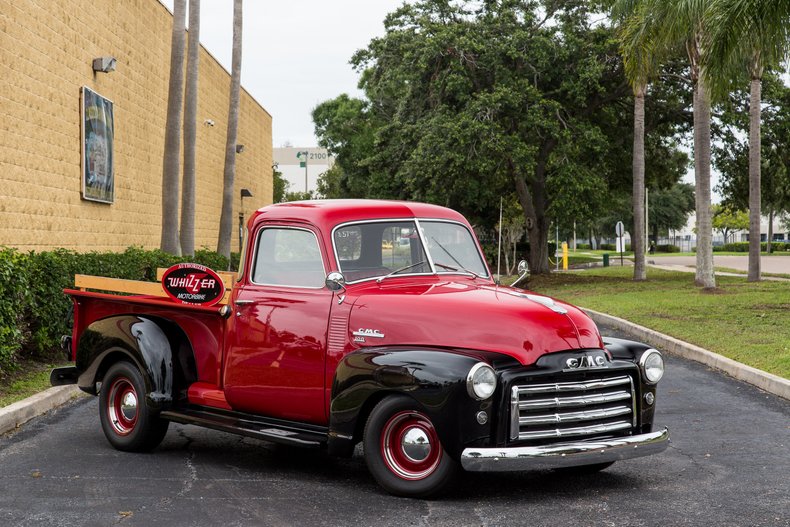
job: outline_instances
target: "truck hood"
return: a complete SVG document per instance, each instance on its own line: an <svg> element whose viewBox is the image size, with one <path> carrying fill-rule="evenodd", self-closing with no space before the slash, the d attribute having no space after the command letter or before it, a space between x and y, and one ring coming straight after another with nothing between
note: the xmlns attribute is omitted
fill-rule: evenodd
<svg viewBox="0 0 790 527"><path fill-rule="evenodd" d="M352 341L358 346L386 346L390 345L431 346L489 351L511 356L524 365L531 365L542 355L558 351L587 348L602 348L603 344L597 327L585 313L573 306L547 297L516 289L471 281L439 281L431 284L380 284L377 288L363 292L354 302L350 315L349 326Z"/></svg>

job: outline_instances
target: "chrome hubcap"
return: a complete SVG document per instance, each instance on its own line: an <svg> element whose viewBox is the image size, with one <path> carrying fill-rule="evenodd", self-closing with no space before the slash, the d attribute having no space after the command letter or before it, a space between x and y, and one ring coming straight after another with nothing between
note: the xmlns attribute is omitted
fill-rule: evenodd
<svg viewBox="0 0 790 527"><path fill-rule="evenodd" d="M124 418L130 421L134 419L137 413L137 398L135 394L128 391L123 397L120 407L120 410Z"/></svg>
<svg viewBox="0 0 790 527"><path fill-rule="evenodd" d="M402 437L401 447L405 455L411 460L415 462L420 462L429 457L431 450L431 446L430 439L423 429L416 427L410 427Z"/></svg>

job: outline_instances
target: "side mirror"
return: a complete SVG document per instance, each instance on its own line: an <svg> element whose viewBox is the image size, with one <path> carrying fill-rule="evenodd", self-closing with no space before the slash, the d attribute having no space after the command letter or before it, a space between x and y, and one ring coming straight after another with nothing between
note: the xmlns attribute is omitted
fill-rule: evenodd
<svg viewBox="0 0 790 527"><path fill-rule="evenodd" d="M512 285L514 287L519 287L519 285L529 274L529 269L527 261L522 260L518 263L517 270L519 276Z"/></svg>
<svg viewBox="0 0 790 527"><path fill-rule="evenodd" d="M345 279L343 274L339 272L330 272L327 276L325 280L325 284L328 289L334 292L341 291L345 290Z"/></svg>

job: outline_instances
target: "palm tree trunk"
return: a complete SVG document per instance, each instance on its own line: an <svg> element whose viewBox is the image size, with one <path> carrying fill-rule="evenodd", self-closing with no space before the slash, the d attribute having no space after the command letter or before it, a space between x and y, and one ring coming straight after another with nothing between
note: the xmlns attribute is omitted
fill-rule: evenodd
<svg viewBox="0 0 790 527"><path fill-rule="evenodd" d="M693 93L694 103L694 142L696 219L697 236L696 259L696 270L695 283L707 289L716 287L713 265L712 242L712 221L710 171L711 159L710 126L711 119L710 108L710 98L704 83L704 76L698 74Z"/></svg>
<svg viewBox="0 0 790 527"><path fill-rule="evenodd" d="M750 121L749 138L749 252L747 281L759 281L761 277L760 242L761 202L761 124L760 120L761 106L761 80L753 77L750 84L750 104L749 117Z"/></svg>
<svg viewBox="0 0 790 527"><path fill-rule="evenodd" d="M633 191L632 196L633 204L634 228L631 234L632 246L634 253L634 273L633 280L638 281L646 280L645 245L645 165L644 142L644 111L646 84L641 84L634 89L634 131L632 169L633 173Z"/></svg>
<svg viewBox="0 0 790 527"><path fill-rule="evenodd" d="M217 252L230 259L230 246L233 223L232 212L234 189L236 149L240 91L240 81L242 50L242 0L234 0L233 39L231 77L225 159L223 196L218 241Z"/></svg>
<svg viewBox="0 0 790 527"><path fill-rule="evenodd" d="M182 183L181 219L180 230L180 242L182 254L187 255L194 255L195 243L196 145L198 88L200 13L200 0L189 0L189 29L186 76L184 120L184 167Z"/></svg>
<svg viewBox="0 0 790 527"><path fill-rule="evenodd" d="M178 255L180 251L178 232L180 130L182 114L184 72L183 72L186 0L174 0L174 17L171 41L171 54L166 126L163 161L162 204L162 226L160 247L162 251L172 254Z"/></svg>

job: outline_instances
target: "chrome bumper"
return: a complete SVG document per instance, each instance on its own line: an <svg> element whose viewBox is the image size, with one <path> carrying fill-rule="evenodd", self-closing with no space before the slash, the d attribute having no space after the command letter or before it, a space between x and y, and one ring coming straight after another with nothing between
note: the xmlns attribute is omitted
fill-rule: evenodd
<svg viewBox="0 0 790 527"><path fill-rule="evenodd" d="M466 471L496 472L546 469L596 464L647 456L664 451L668 446L670 441L668 428L650 433L611 439L558 443L542 446L499 448L467 448L461 453L461 464Z"/></svg>

